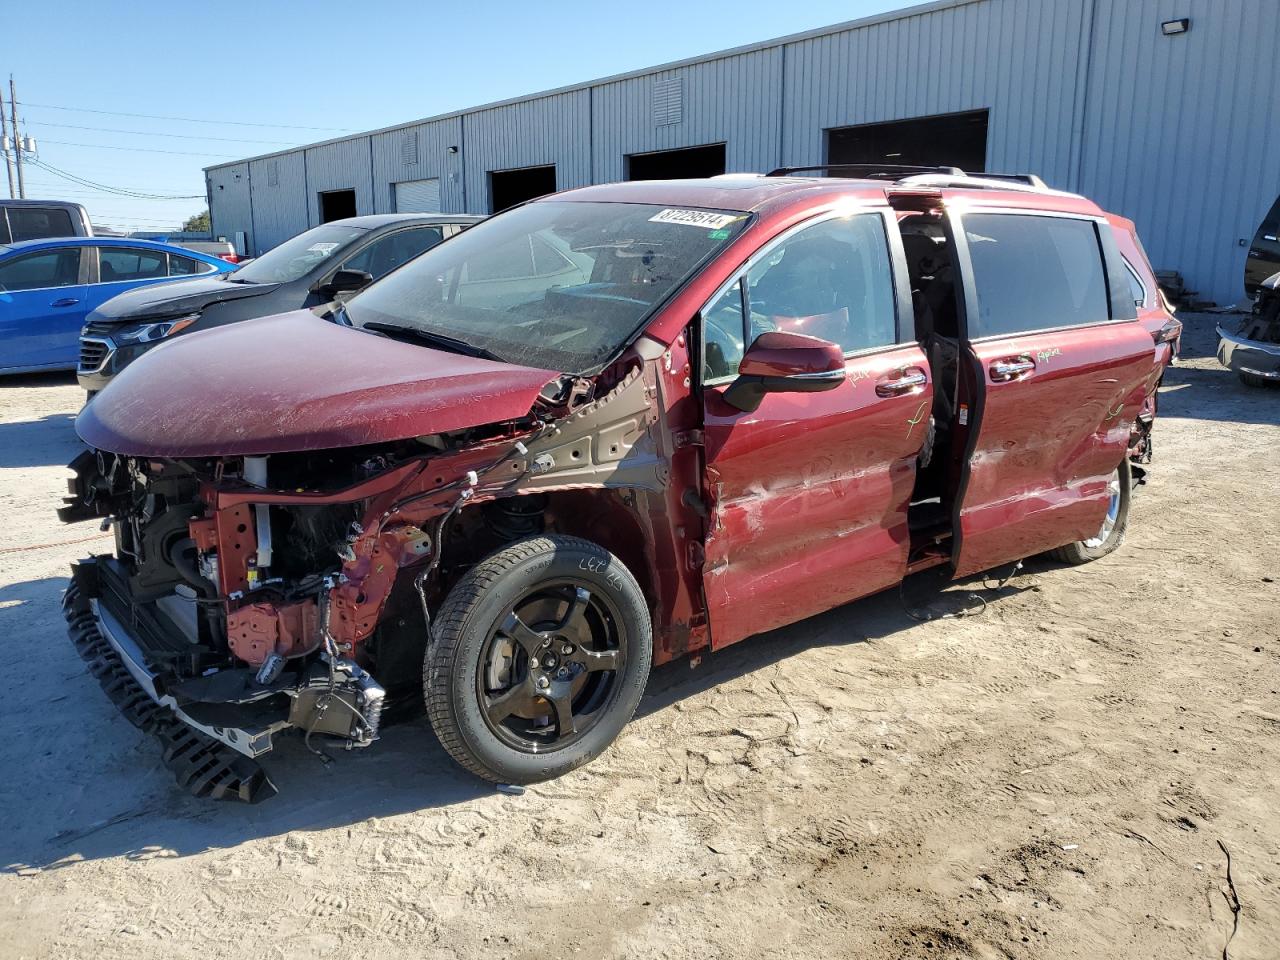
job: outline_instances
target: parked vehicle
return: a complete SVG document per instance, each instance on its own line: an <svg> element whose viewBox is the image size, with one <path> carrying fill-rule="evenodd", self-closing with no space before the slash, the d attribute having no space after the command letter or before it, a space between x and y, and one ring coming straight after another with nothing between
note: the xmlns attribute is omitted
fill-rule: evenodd
<svg viewBox="0 0 1280 960"><path fill-rule="evenodd" d="M1247 295L1251 298L1256 298L1261 290L1264 281L1280 271L1280 196L1276 201L1261 222L1252 241L1246 262L1245 273L1245 287Z"/></svg>
<svg viewBox="0 0 1280 960"><path fill-rule="evenodd" d="M1241 321L1229 321L1216 325L1219 337L1218 359L1221 364L1234 372L1245 385L1255 387L1280 385L1280 271L1262 282L1257 291L1252 312Z"/></svg>
<svg viewBox="0 0 1280 960"><path fill-rule="evenodd" d="M0 245L0 374L77 369L87 361L79 334L88 314L106 301L134 288L172 286L174 281L196 276L229 273L233 268L221 260L176 247L147 241L92 237L68 237ZM128 331L127 336L155 339L167 335L182 322L171 317L164 330Z"/></svg>
<svg viewBox="0 0 1280 960"><path fill-rule="evenodd" d="M63 201L25 200L9 199L0 201L0 244L10 244L30 240L75 236L82 237L94 236L94 231L85 208L80 204Z"/></svg>
<svg viewBox="0 0 1280 960"><path fill-rule="evenodd" d="M1245 289L1253 301L1252 313L1242 321L1227 321L1216 326L1219 337L1218 358L1220 363L1235 372L1241 381L1248 386L1261 387L1280 384L1280 197L1262 221L1254 238L1245 266Z"/></svg>
<svg viewBox="0 0 1280 960"><path fill-rule="evenodd" d="M256 761L286 729L360 748L376 741L385 704L421 697L442 745L466 769L491 781L525 783L562 775L600 754L634 714L652 664L743 639L895 585L913 571L944 565L961 578L1046 551L1071 564L1106 556L1124 540L1132 486L1149 459L1154 391L1181 327L1156 298L1146 257L1092 201L1034 185L944 174L873 180L806 178L782 175L618 183L547 196L496 216L378 281L343 305L334 324L303 310L185 337L131 366L76 421L89 450L76 459L63 521L112 518L117 550L76 564L65 604L72 639L128 718L166 740L165 760L194 792L257 801L275 790Z"/></svg>
<svg viewBox="0 0 1280 960"><path fill-rule="evenodd" d="M165 339L298 308L322 309L483 218L466 215L389 214L357 217L328 223L297 235L226 276L203 278L157 290L138 291L104 304L89 318L82 335L83 360L78 369L78 381L91 397L106 386L122 369ZM134 330L167 330L138 340Z"/></svg>
<svg viewBox="0 0 1280 960"><path fill-rule="evenodd" d="M177 240L172 242L177 245L225 260L230 263L237 264L242 259L237 252L233 243L226 240Z"/></svg>

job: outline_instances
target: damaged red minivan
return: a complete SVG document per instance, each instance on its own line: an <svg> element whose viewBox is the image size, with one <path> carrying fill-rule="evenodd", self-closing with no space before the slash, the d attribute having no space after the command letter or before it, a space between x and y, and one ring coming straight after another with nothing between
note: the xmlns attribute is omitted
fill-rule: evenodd
<svg viewBox="0 0 1280 960"><path fill-rule="evenodd" d="M470 772L498 782L527 783L561 775L600 754L634 714L652 664L737 641L892 586L914 571L947 564L958 578L1044 552L1078 563L1110 553L1124 538L1131 489L1149 458L1155 393L1180 327L1162 305L1131 224L1037 181L875 169L856 180L776 174L595 186L542 198L484 222L393 272L324 320L305 310L196 334L157 348L126 369L76 421L85 443L62 520L101 519L115 528L116 552L78 562L64 602L73 641L125 716L165 741L164 760L195 793L255 801L275 791L257 760L286 729L308 744L371 745L387 709L422 698L443 747Z"/></svg>

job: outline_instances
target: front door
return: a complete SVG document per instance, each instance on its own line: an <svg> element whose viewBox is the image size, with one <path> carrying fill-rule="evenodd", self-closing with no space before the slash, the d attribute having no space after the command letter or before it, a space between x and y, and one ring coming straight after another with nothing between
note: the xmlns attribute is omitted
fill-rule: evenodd
<svg viewBox="0 0 1280 960"><path fill-rule="evenodd" d="M878 211L811 221L770 244L703 312L704 434L707 494L711 501L703 578L714 648L780 626L897 583L905 574L909 544L907 509L915 477L915 461L925 439L932 393L926 357L914 340L903 344L897 320L902 303L894 277L902 278L895 226ZM724 401L746 344L772 328L805 333L840 344L846 353L846 379L829 393L768 393L757 410L746 414ZM902 311L904 326L910 331L910 312Z"/></svg>
<svg viewBox="0 0 1280 960"><path fill-rule="evenodd" d="M79 333L86 313L85 258L80 247L58 247L38 251L0 263L0 369L73 368L77 362Z"/></svg>
<svg viewBox="0 0 1280 960"><path fill-rule="evenodd" d="M953 555L956 576L965 576L1098 534L1106 513L1111 478L1125 458L1133 422L1146 396L1145 384L1155 361L1153 336L1137 322L1128 277L1105 218L1011 211L977 211L951 217L957 252L965 282L967 380L972 403L968 459L958 501L958 536Z"/></svg>

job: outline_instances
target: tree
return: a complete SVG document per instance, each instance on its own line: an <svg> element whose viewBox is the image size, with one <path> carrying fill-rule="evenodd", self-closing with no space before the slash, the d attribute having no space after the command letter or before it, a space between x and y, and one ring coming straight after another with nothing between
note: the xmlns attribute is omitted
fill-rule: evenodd
<svg viewBox="0 0 1280 960"><path fill-rule="evenodd" d="M209 211L207 208L198 214L190 217L183 223L182 228L183 232L209 232L211 229L211 220Z"/></svg>

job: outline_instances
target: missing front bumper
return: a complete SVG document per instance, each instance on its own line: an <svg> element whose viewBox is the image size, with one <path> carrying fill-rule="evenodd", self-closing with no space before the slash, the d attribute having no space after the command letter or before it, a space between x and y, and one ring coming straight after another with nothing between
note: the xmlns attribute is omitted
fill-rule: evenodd
<svg viewBox="0 0 1280 960"><path fill-rule="evenodd" d="M179 784L196 796L256 803L275 795L276 788L248 750L270 746L270 731L250 731L197 725L156 688L156 680L122 625L82 590L82 583L96 573L80 569L64 596L63 607L71 640L108 697L136 728L155 735L163 745L162 762L173 772Z"/></svg>

